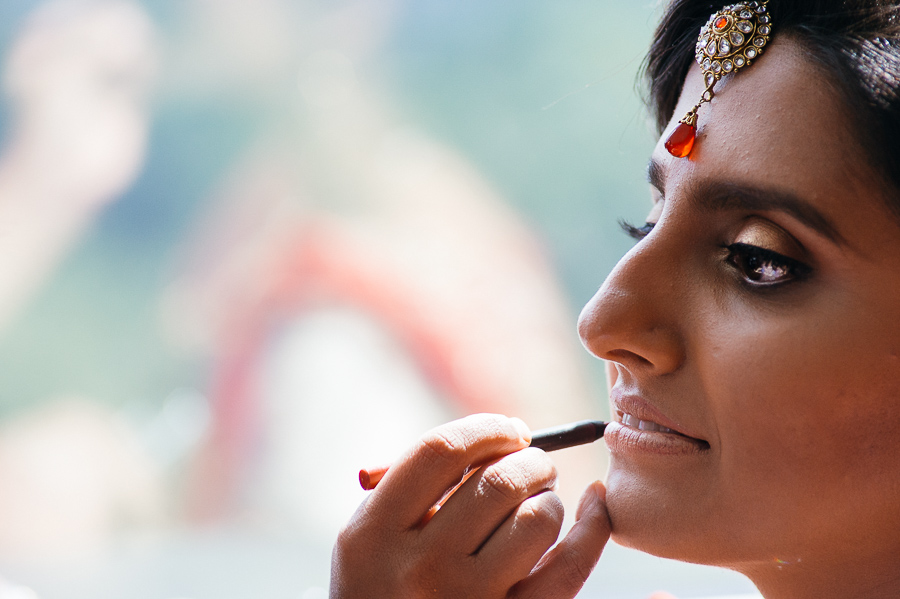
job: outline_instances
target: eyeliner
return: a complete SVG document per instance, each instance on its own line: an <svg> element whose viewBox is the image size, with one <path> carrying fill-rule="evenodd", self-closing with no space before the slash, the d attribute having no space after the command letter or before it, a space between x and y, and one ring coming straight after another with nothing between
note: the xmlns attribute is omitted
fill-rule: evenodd
<svg viewBox="0 0 900 599"><path fill-rule="evenodd" d="M533 433L530 447L535 447L547 451L554 451L594 442L602 438L608 422L592 420L585 420L559 426L538 430ZM373 490L388 470L389 465L375 468L359 470L359 480L361 487L365 490Z"/></svg>

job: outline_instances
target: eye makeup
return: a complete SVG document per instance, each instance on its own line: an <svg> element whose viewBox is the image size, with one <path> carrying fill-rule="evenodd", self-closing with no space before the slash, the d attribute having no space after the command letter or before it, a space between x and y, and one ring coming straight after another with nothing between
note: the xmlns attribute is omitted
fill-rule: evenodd
<svg viewBox="0 0 900 599"><path fill-rule="evenodd" d="M749 284L757 286L765 286L785 283L802 277L810 272L810 268L804 264L785 256L760 247L741 243L735 243L726 247L729 253L728 262L740 271Z"/></svg>
<svg viewBox="0 0 900 599"><path fill-rule="evenodd" d="M753 246L799 261L806 253L803 247L789 234L782 228L767 220L757 217L752 217L743 223L740 230L732 243Z"/></svg>
<svg viewBox="0 0 900 599"><path fill-rule="evenodd" d="M740 271L747 283L756 286L770 286L788 282L806 276L812 269L802 261L807 253L800 243L783 229L765 219L754 217L745 221L731 244L727 246L728 254L728 262Z"/></svg>
<svg viewBox="0 0 900 599"><path fill-rule="evenodd" d="M773 223L763 218L753 217L744 222L734 242L724 247L728 252L727 261L741 272L747 283L756 287L777 285L806 276L813 270L801 260L805 258L806 250L791 235ZM625 233L636 241L642 241L657 224L650 221L639 227L620 219L619 225Z"/></svg>

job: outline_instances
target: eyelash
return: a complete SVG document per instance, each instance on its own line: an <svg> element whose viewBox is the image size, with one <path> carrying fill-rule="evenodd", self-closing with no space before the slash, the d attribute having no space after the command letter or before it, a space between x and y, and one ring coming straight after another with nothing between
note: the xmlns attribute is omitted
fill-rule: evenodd
<svg viewBox="0 0 900 599"><path fill-rule="evenodd" d="M798 261L773 251L760 247L742 243L735 243L724 247L728 252L727 262L741 273L746 283L755 287L770 287L790 282L807 276L811 271L810 267ZM619 224L626 234L637 241L641 241L653 230L655 223L646 223L642 227L637 227L623 220ZM774 271L782 271L786 274L774 280L763 281L762 279Z"/></svg>
<svg viewBox="0 0 900 599"><path fill-rule="evenodd" d="M650 233L655 225L655 223L646 223L642 227L637 227L624 220L620 220L619 224L622 230L630 237L636 241L640 241Z"/></svg>

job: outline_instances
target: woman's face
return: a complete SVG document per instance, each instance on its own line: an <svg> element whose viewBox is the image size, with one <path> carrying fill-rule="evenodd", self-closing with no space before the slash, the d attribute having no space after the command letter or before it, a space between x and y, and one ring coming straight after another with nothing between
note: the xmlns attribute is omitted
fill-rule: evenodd
<svg viewBox="0 0 900 599"><path fill-rule="evenodd" d="M900 554L900 227L884 206L882 189L868 169L842 104L792 40L778 37L756 64L717 86L715 100L700 109L698 137L690 158L673 158L661 143L704 90L699 69L693 65L674 116L652 155L650 177L654 205L647 221L654 227L620 262L582 314L579 327L583 341L593 354L608 361L613 419L606 435L612 458L608 480L608 502L616 541L663 556L730 566L747 573L798 570ZM656 430L655 424L675 430L674 434Z"/></svg>

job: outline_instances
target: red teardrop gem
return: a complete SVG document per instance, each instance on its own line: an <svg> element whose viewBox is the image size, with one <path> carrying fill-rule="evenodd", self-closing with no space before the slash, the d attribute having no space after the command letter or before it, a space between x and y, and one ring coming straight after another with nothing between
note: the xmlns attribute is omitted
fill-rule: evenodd
<svg viewBox="0 0 900 599"><path fill-rule="evenodd" d="M688 156L692 149L695 140L696 128L685 123L679 123L678 125L669 136L665 142L665 147L670 154L676 157L681 158Z"/></svg>

